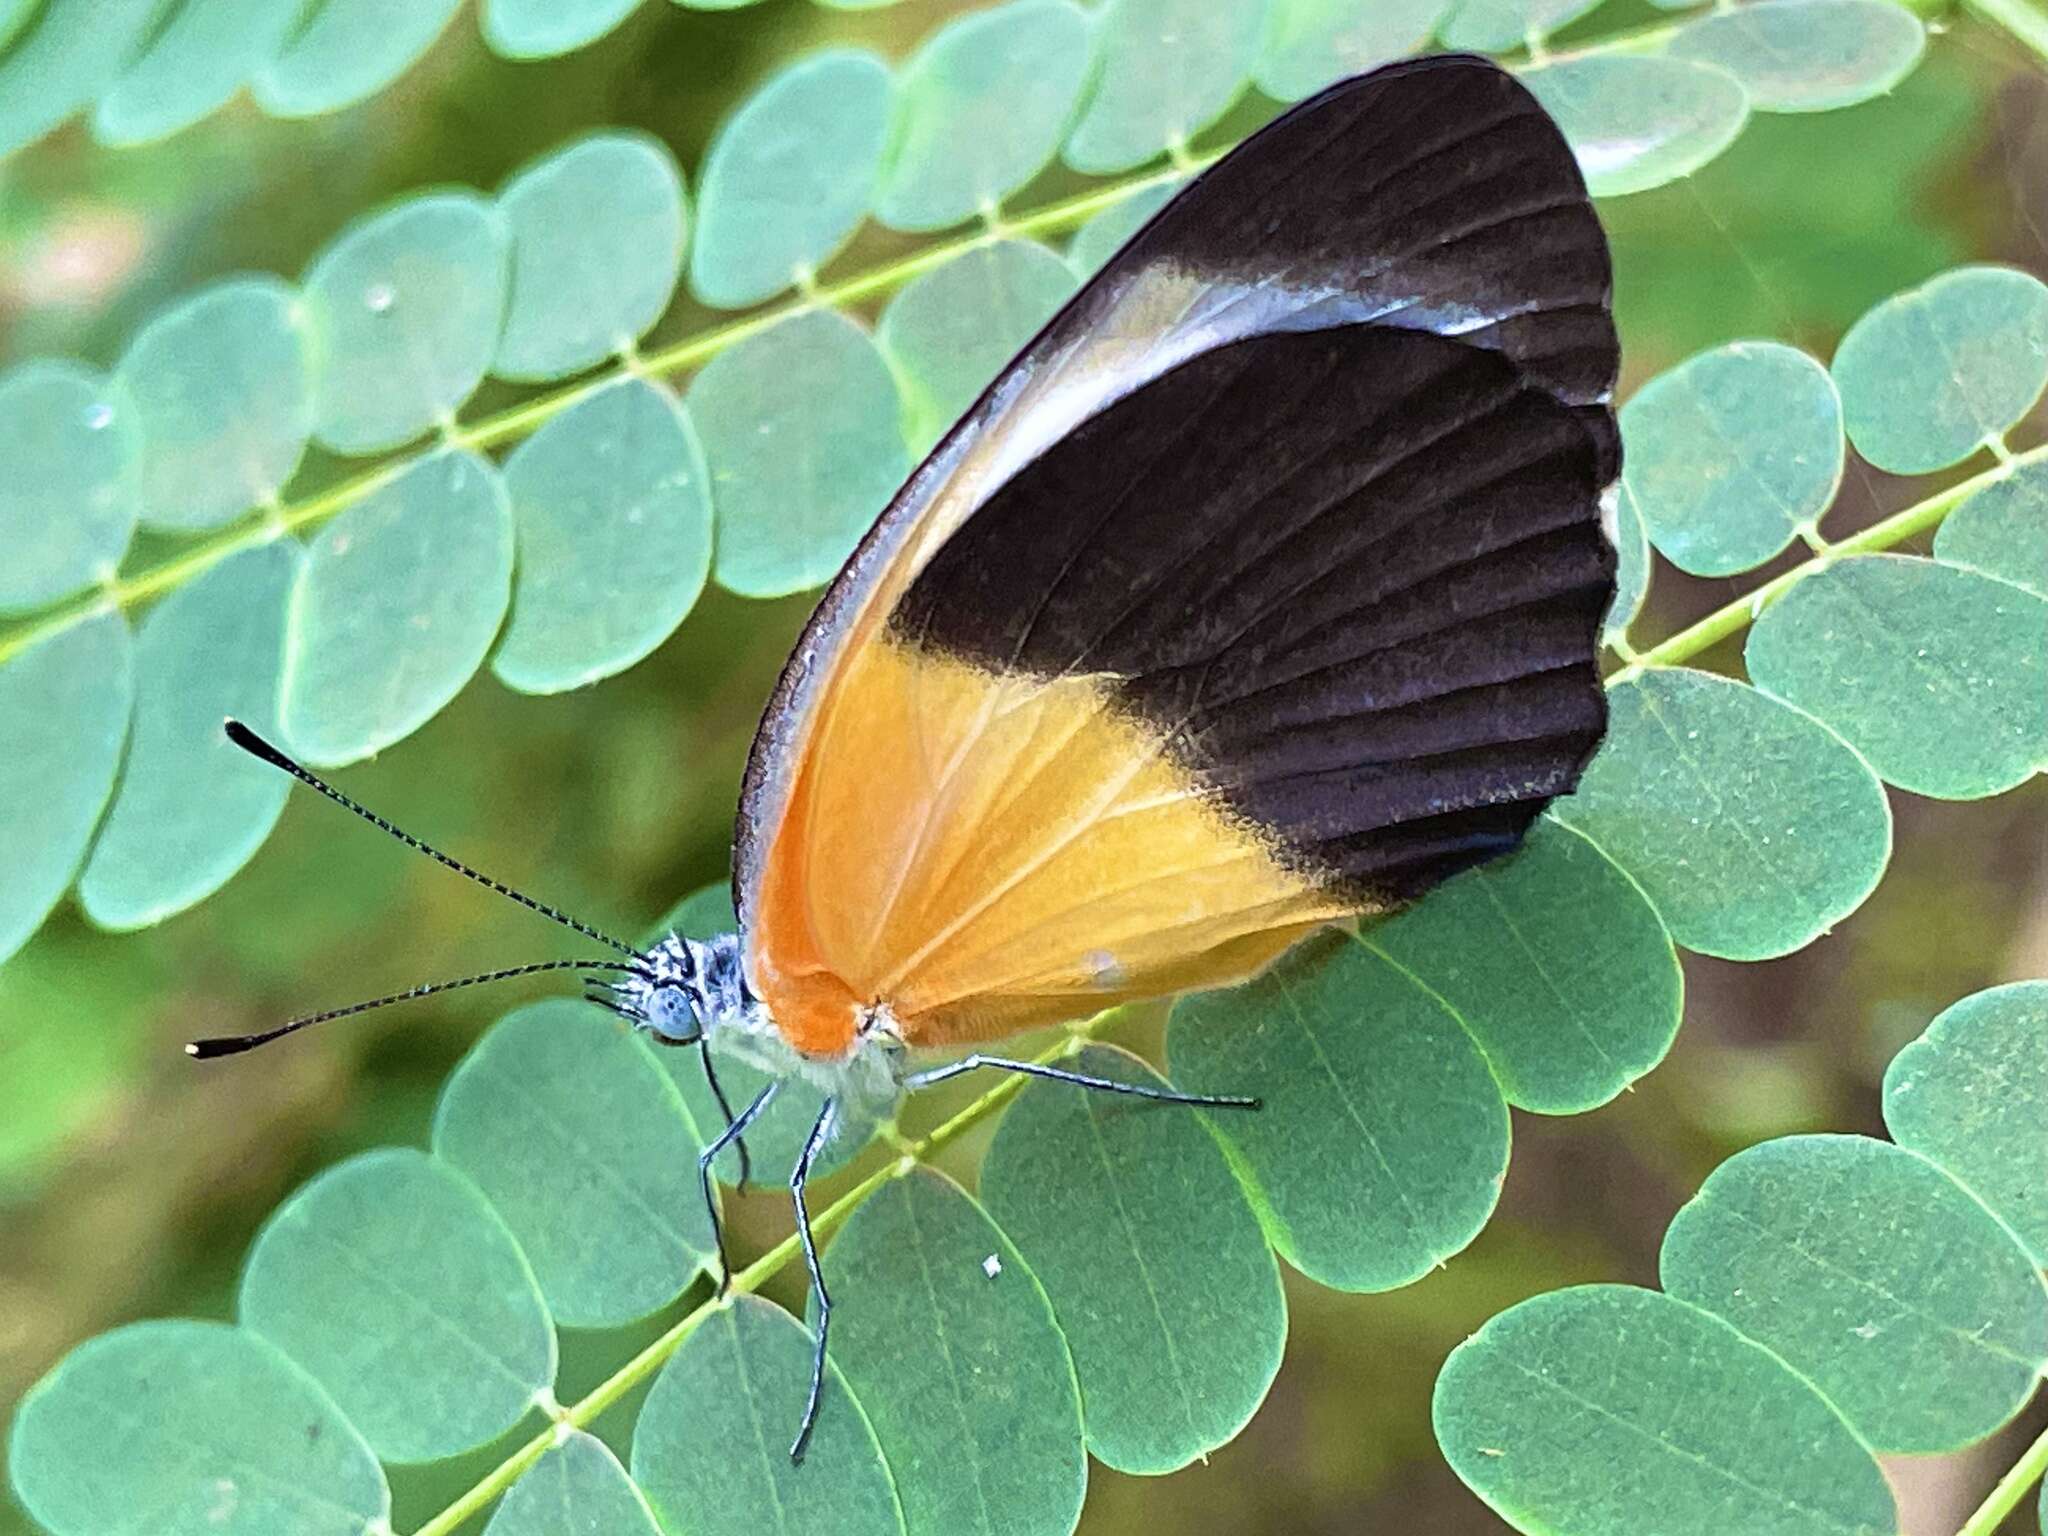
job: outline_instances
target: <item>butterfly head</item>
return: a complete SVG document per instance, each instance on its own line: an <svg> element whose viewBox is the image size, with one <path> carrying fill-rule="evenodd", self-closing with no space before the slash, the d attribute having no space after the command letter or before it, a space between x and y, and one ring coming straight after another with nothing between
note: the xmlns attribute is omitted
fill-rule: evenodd
<svg viewBox="0 0 2048 1536"><path fill-rule="evenodd" d="M605 987L619 1010L665 1042L689 1044L748 1014L757 1006L745 979L739 935L726 933L704 941L670 935L639 955L639 964Z"/></svg>

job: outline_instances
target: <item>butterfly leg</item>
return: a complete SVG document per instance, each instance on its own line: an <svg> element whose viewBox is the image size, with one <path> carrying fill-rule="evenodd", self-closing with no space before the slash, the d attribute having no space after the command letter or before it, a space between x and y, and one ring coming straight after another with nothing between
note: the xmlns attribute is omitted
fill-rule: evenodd
<svg viewBox="0 0 2048 1536"><path fill-rule="evenodd" d="M789 1179L797 1230L817 1307L812 1370L807 1402L796 1438L790 1449L791 1462L800 1465L818 1415L827 1356L827 1342L831 1302L824 1282L805 1200L811 1165L830 1135L837 1104L835 1099L826 1099Z"/></svg>
<svg viewBox="0 0 2048 1536"><path fill-rule="evenodd" d="M708 1037L700 1032L697 1043L703 1074L710 1090L728 1126L734 1123L733 1112L717 1077L712 1060ZM744 1136L738 1136L736 1140L740 1166L736 1189L743 1194L750 1180L750 1159Z"/></svg>
<svg viewBox="0 0 2048 1536"><path fill-rule="evenodd" d="M1196 1095L1089 1075L1045 1064L1008 1059L976 1053L949 1064L907 1076L903 1081L908 1090L922 1089L981 1068L1003 1070L1087 1088L1160 1102L1202 1107L1259 1109L1260 1101L1254 1097Z"/></svg>
<svg viewBox="0 0 2048 1536"><path fill-rule="evenodd" d="M763 1086L752 1102L736 1117L732 1117L724 1130L699 1153L698 1164L700 1191L711 1226L718 1255L720 1272L717 1294L721 1298L727 1293L730 1283L730 1266L725 1247L721 1220L712 1190L711 1168L717 1156L729 1145L740 1138L746 1127L756 1119L772 1099L780 1085L780 1080L771 1080Z"/></svg>

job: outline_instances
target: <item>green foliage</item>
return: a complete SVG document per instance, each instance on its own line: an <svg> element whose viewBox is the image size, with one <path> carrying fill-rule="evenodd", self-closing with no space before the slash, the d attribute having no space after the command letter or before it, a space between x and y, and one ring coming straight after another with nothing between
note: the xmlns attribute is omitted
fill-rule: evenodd
<svg viewBox="0 0 2048 1536"><path fill-rule="evenodd" d="M1066 142L1065 159L1076 170L1099 175L1125 170L1155 159L1162 146L1179 148L1225 111L1246 86L1259 53L1263 6L1255 0L1121 0L1105 10L1097 51L1095 88Z"/></svg>
<svg viewBox="0 0 2048 1536"><path fill-rule="evenodd" d="M539 1461L499 1505L485 1531L485 1536L560 1536L564 1533L601 1533L605 1536L660 1536L660 1529L642 1493L601 1440L571 1430Z"/></svg>
<svg viewBox="0 0 2048 1536"><path fill-rule="evenodd" d="M1267 37L1253 75L1259 90L1279 101L1296 101L1337 80L1420 50L1451 7L1451 0L1382 0L1362 8L1345 0L1273 0L1267 11Z"/></svg>
<svg viewBox="0 0 2048 1536"><path fill-rule="evenodd" d="M1594 195L1610 197L1642 191L1689 175L1720 155L1740 134L1749 114L1749 99L1739 83L1723 70L1672 57L1625 55L1584 55L1531 69L1525 82L1570 137Z"/></svg>
<svg viewBox="0 0 2048 1536"><path fill-rule="evenodd" d="M1914 68L1925 46L1925 31L1916 18L1886 0L1758 0L1751 4L1701 17L1672 40L1671 53L1724 68L1744 86L1754 110L1780 112L1820 111L1854 104L1893 88Z"/></svg>
<svg viewBox="0 0 2048 1536"><path fill-rule="evenodd" d="M1520 1529L1593 1533L1637 1529L1646 1508L1672 1536L1726 1531L1895 1532L1899 1519L1873 1452L1949 1450L1990 1436L2024 1406L2048 1363L2048 1286L2004 1207L1987 1208L1978 1190L1993 1187L2038 1221L2043 1202L2041 1138L2048 986L2033 982L1984 992L1955 1005L1897 1057L1886 1077L1887 1118L1909 1149L1853 1136L1795 1136L1756 1145L1725 1162L1671 1222L1660 1258L1665 1294L1601 1285L1545 1294L1509 1309L1449 1357L1436 1385L1437 1436L1458 1475ZM1970 1183L1988 1169L1996 1185Z"/></svg>
<svg viewBox="0 0 2048 1536"><path fill-rule="evenodd" d="M109 380L67 360L30 362L0 376L0 453L11 469L0 495L0 517L18 554L0 574L0 609L32 609L84 585L111 576L134 529L139 513L138 463L142 447L134 412Z"/></svg>

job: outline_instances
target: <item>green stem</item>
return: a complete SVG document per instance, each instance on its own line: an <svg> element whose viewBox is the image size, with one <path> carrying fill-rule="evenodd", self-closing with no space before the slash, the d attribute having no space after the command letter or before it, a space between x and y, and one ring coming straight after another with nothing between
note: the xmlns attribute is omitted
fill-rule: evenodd
<svg viewBox="0 0 2048 1536"><path fill-rule="evenodd" d="M415 1532L412 1536L450 1536L466 1521L482 1511L545 1454L567 1428L583 1429L664 1363L722 1302L706 1299L576 1403L560 1411L551 1427L538 1433ZM813 1231L822 1236L835 1228L864 1201L887 1184L909 1172L1007 1103L1026 1085L1023 1074L1011 1074L857 1184L812 1218ZM731 1277L733 1294L752 1294L798 1255L798 1241L794 1232ZM1110 1010L1078 1026L1033 1059L1047 1064L1072 1051L1077 1039L1091 1037L1119 1017L1121 1010Z"/></svg>
<svg viewBox="0 0 2048 1536"><path fill-rule="evenodd" d="M1609 678L1610 686L1631 680L1649 668L1679 664L1748 627L1762 611L1798 583L1842 557L1884 551L1933 528L1968 497L2005 478L2024 465L2048 459L2048 442L2001 460L1993 466L1892 515L1823 551L1632 658Z"/></svg>
<svg viewBox="0 0 2048 1536"><path fill-rule="evenodd" d="M1981 19L2001 28L2044 59L2048 61L2048 18L2024 0L1961 0L1965 7Z"/></svg>
<svg viewBox="0 0 2048 1536"><path fill-rule="evenodd" d="M2000 1480L1983 1502L1958 1531L1958 1536L1991 1536L2035 1483L2048 1473L2048 1429L2044 1429Z"/></svg>

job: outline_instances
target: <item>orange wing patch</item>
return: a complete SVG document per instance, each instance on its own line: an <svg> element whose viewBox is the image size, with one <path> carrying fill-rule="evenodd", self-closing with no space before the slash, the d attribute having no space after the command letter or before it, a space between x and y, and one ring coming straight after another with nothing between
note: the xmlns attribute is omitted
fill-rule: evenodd
<svg viewBox="0 0 2048 1536"><path fill-rule="evenodd" d="M1177 759L1160 728L1112 709L1101 679L1003 676L881 636L849 654L769 849L749 943L753 982L786 1038L806 1053L839 1054L852 1043L862 1008L887 1006L910 1044L926 1047L986 1039L1083 1015L1115 1003L1234 983L1256 973L1317 924L1358 911L1279 860L1254 827L1230 814Z"/></svg>

